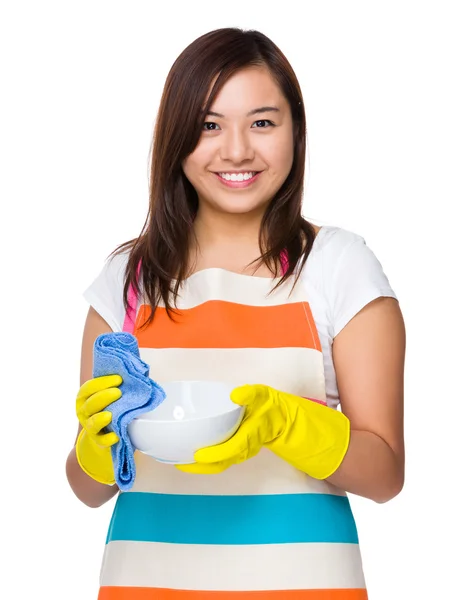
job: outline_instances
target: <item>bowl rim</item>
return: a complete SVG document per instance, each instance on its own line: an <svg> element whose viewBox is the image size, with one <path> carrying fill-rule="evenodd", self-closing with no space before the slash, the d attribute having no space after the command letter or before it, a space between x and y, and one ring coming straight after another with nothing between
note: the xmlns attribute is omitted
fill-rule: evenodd
<svg viewBox="0 0 466 600"><path fill-rule="evenodd" d="M163 388L163 385L172 384L187 384L185 383L194 384L212 384L225 386L230 387L231 385L233 389L239 385L232 382L217 380L185 379L175 379L177 380L162 381L164 380L157 381L158 385Z"/></svg>
<svg viewBox="0 0 466 600"><path fill-rule="evenodd" d="M169 419L150 419L142 417L136 417L133 421L162 424L169 424L192 423L198 421L203 421L208 420L215 419L219 418L236 411L243 412L245 411L245 406L235 405L230 410L220 413L213 415L201 417L198 416L186 419L179 420Z"/></svg>
<svg viewBox="0 0 466 600"><path fill-rule="evenodd" d="M166 424L190 423L203 420L214 419L229 414L238 410L246 408L231 401L231 407L224 411L213 415L201 417L202 416L197 416L181 420L167 419L150 419L142 417L137 417L134 420L153 423ZM213 384L225 386L229 388L231 387L231 391L239 385L231 382L216 380L201 380L197 379L193 380L178 380L164 381L158 381L157 384L164 390L164 385L171 384ZM163 400L157 407L143 414L146 414L157 411L158 408L163 405Z"/></svg>

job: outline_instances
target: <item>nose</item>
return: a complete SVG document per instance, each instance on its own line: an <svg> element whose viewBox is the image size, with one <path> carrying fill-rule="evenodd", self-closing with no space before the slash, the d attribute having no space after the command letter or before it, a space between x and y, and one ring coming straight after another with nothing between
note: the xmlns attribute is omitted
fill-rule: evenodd
<svg viewBox="0 0 466 600"><path fill-rule="evenodd" d="M240 164L245 161L251 161L254 157L254 150L247 132L239 128L233 128L230 130L225 132L221 137L220 156L222 160L226 162L229 161L235 164Z"/></svg>

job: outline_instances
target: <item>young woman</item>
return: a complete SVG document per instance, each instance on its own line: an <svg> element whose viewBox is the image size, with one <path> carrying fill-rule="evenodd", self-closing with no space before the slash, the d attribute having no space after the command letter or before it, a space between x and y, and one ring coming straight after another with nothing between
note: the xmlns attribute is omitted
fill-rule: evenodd
<svg viewBox="0 0 466 600"><path fill-rule="evenodd" d="M67 460L68 479L74 492L87 506L98 507L116 495L110 447L118 441L116 434L101 432L111 420L111 404L121 396L119 375L92 379L93 342L100 333L127 330L138 338L142 359L149 363L155 381L216 379L238 384L231 399L246 406L246 417L236 434L224 444L198 451L195 465L165 465L137 452L135 487L117 498L104 555L99 600L126 600L220 598L362 600L367 598L356 529L346 491L384 503L399 493L404 482L403 393L405 334L400 307L378 260L359 235L337 227L315 227L301 215L305 158L305 113L299 83L283 53L261 32L224 29L205 34L186 48L173 65L164 88L153 141L149 213L140 237L119 247L85 295L90 305L83 338L81 386L76 403L79 424L78 439ZM137 290L136 301L127 300L132 289Z"/></svg>

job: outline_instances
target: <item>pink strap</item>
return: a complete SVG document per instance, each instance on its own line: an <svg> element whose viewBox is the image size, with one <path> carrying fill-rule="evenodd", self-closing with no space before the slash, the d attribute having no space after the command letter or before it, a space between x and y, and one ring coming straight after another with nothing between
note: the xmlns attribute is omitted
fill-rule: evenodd
<svg viewBox="0 0 466 600"><path fill-rule="evenodd" d="M137 313L137 308L138 300L136 292L132 284L130 284L127 297L128 301L128 306L123 325L123 331L131 334L134 332ZM289 265L288 256L286 251L282 251L280 255L280 262L283 275L288 271ZM141 266L141 261L140 259L137 269L137 279L139 277Z"/></svg>
<svg viewBox="0 0 466 600"><path fill-rule="evenodd" d="M132 333L134 332L137 313L137 307L138 301L137 294L132 284L130 284L127 297L128 303L128 308L127 308L123 325L123 332ZM137 269L137 278L139 278L140 271L141 267L141 262L140 260Z"/></svg>
<svg viewBox="0 0 466 600"><path fill-rule="evenodd" d="M282 272L283 275L287 273L289 266L288 253L284 249L280 254L280 261Z"/></svg>

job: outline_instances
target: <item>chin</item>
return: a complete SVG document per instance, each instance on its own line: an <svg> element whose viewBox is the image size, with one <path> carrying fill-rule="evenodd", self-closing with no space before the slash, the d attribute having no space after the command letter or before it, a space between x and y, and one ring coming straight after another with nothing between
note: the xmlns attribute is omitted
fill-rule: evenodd
<svg viewBox="0 0 466 600"><path fill-rule="evenodd" d="M254 202L243 200L240 197L226 202L218 202L213 205L216 211L226 214L236 215L258 213L264 213L269 203L270 202L258 201Z"/></svg>
<svg viewBox="0 0 466 600"><path fill-rule="evenodd" d="M235 206L230 206L228 207L219 207L218 213L219 212L225 215L254 215L261 214L261 215L265 212L266 206L253 206L249 207Z"/></svg>

